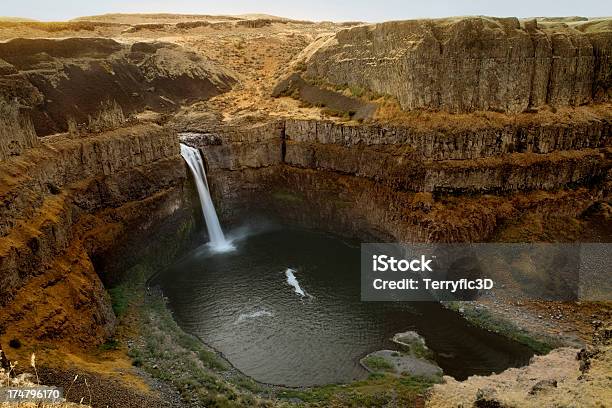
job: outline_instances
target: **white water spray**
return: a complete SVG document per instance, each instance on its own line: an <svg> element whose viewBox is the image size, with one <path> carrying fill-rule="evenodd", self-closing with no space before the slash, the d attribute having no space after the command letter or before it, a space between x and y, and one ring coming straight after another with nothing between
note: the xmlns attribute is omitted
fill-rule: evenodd
<svg viewBox="0 0 612 408"><path fill-rule="evenodd" d="M300 286L298 281L294 274L295 270L291 269L292 268L287 268L285 272L287 279L287 283L294 288L295 293L301 296L302 297L309 296Z"/></svg>
<svg viewBox="0 0 612 408"><path fill-rule="evenodd" d="M235 248L230 241L226 240L220 225L213 202L210 195L205 172L202 158L198 150L187 145L181 144L180 147L182 156L188 165L194 177L201 204L202 211L204 216L210 240L209 245L214 252L224 252L234 250Z"/></svg>
<svg viewBox="0 0 612 408"><path fill-rule="evenodd" d="M236 321L236 323L240 323L246 320L263 317L273 317L274 315L273 313L267 310L263 309L259 310L258 310L248 313L241 313Z"/></svg>

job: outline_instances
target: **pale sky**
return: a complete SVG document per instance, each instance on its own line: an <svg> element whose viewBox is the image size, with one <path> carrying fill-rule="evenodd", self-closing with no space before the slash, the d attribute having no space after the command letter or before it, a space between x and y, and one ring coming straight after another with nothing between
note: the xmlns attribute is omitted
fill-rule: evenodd
<svg viewBox="0 0 612 408"><path fill-rule="evenodd" d="M545 16L612 16L612 1L608 0L460 0L411 0L407 1L395 0L303 0L299 1L279 0L240 0L234 1L212 0L179 0L169 1L147 0L0 0L0 16L25 17L47 21L64 20L80 16L108 13L118 13L139 12L143 13L160 12L204 14L229 14L262 13L298 19L344 21L354 20L375 22L389 20L466 15L511 16L522 17Z"/></svg>

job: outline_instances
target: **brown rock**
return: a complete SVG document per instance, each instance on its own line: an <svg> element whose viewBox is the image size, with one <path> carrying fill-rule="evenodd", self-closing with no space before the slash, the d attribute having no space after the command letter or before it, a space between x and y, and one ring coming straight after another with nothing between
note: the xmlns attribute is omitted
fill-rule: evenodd
<svg viewBox="0 0 612 408"><path fill-rule="evenodd" d="M612 32L606 31L586 34L562 24L553 28L541 27L534 21L526 21L522 27L517 18L459 17L434 20L410 20L355 27L338 32L334 38L324 43L307 61L306 77L338 85L356 85L376 92L396 96L404 110L421 108L457 112L484 110L507 112L519 112L546 104L557 106L586 104L596 98L600 100L609 98L611 64L610 60Z"/></svg>

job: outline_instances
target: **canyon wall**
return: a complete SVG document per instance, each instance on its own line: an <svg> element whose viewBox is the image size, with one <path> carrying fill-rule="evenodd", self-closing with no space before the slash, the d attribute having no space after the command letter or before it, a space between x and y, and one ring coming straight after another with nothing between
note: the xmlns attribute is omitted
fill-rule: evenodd
<svg viewBox="0 0 612 408"><path fill-rule="evenodd" d="M0 162L0 198L3 204L0 216L0 333L4 339L18 338L36 341L53 339L68 340L87 346L99 343L112 334L115 319L107 293L101 280L112 281L100 265L131 236L151 234L156 225L188 215L183 213L189 206L184 195L185 166L179 154L178 141L175 132L150 124L132 126L97 134L60 134L42 139L39 146L24 150L21 154Z"/></svg>
<svg viewBox="0 0 612 408"><path fill-rule="evenodd" d="M588 182L605 176L609 168L609 148L610 118L603 117L578 121L570 126L560 123L539 126L535 123L509 125L461 132L426 131L404 127L354 126L312 121L287 121L285 132L285 163L297 167L329 170L372 179L402 190L418 192L466 192L513 191L560 188L572 184Z"/></svg>
<svg viewBox="0 0 612 408"><path fill-rule="evenodd" d="M214 134L183 136L184 142L201 148L210 170L224 169L233 171L248 168L259 168L282 164L296 168L330 171L373 180L399 190L415 192L471 192L541 190L557 189L572 185L591 183L606 177L610 167L610 133L612 116L605 114L565 123L558 121L540 124L536 116L533 121L461 131L437 129L426 130L407 126L351 125L330 121L287 119L266 124L221 130Z"/></svg>
<svg viewBox="0 0 612 408"><path fill-rule="evenodd" d="M404 110L423 108L457 113L484 110L507 112L521 112L544 105L559 106L577 106L596 101L610 101L612 62L612 29L608 23L600 27L589 23L569 25L561 23L547 24L534 20L520 21L516 18L470 17L457 17L444 19L396 21L356 27L342 30L311 52L305 62L305 78L338 86L353 86L396 97Z"/></svg>
<svg viewBox="0 0 612 408"><path fill-rule="evenodd" d="M506 220L515 219L530 211L544 212L549 211L574 217L608 194L612 161L610 145L610 116L605 114L567 124L560 120L543 123L537 116L531 121L464 131L371 125L351 125L326 121L287 119L262 125L223 129L213 134L184 136L183 141L199 148L205 157L210 183L218 209L227 222L237 223L254 218L258 214L309 227L321 228L361 238L369 236L381 240L443 242L480 241L489 239Z"/></svg>
<svg viewBox="0 0 612 408"><path fill-rule="evenodd" d="M133 260L155 250L157 240L193 224L192 203L176 132L152 123L139 122L131 116L147 111L165 114L175 112L184 102L203 100L229 90L236 80L231 72L201 55L175 44L156 41L121 42L104 38L16 39L0 42L0 230L0 338L7 341L12 338L40 341L56 339L61 342L77 339L81 347L98 344L113 334L115 318L106 288L119 281Z"/></svg>

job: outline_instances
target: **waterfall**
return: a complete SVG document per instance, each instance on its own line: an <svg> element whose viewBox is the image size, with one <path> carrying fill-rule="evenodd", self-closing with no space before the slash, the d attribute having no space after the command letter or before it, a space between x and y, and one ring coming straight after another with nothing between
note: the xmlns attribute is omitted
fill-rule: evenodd
<svg viewBox="0 0 612 408"><path fill-rule="evenodd" d="M184 144L180 144L181 154L188 165L194 177L200 200L202 210L205 220L210 240L209 245L214 252L225 252L235 249L231 242L226 239L220 225L213 202L210 195L205 172L202 158L198 150Z"/></svg>

